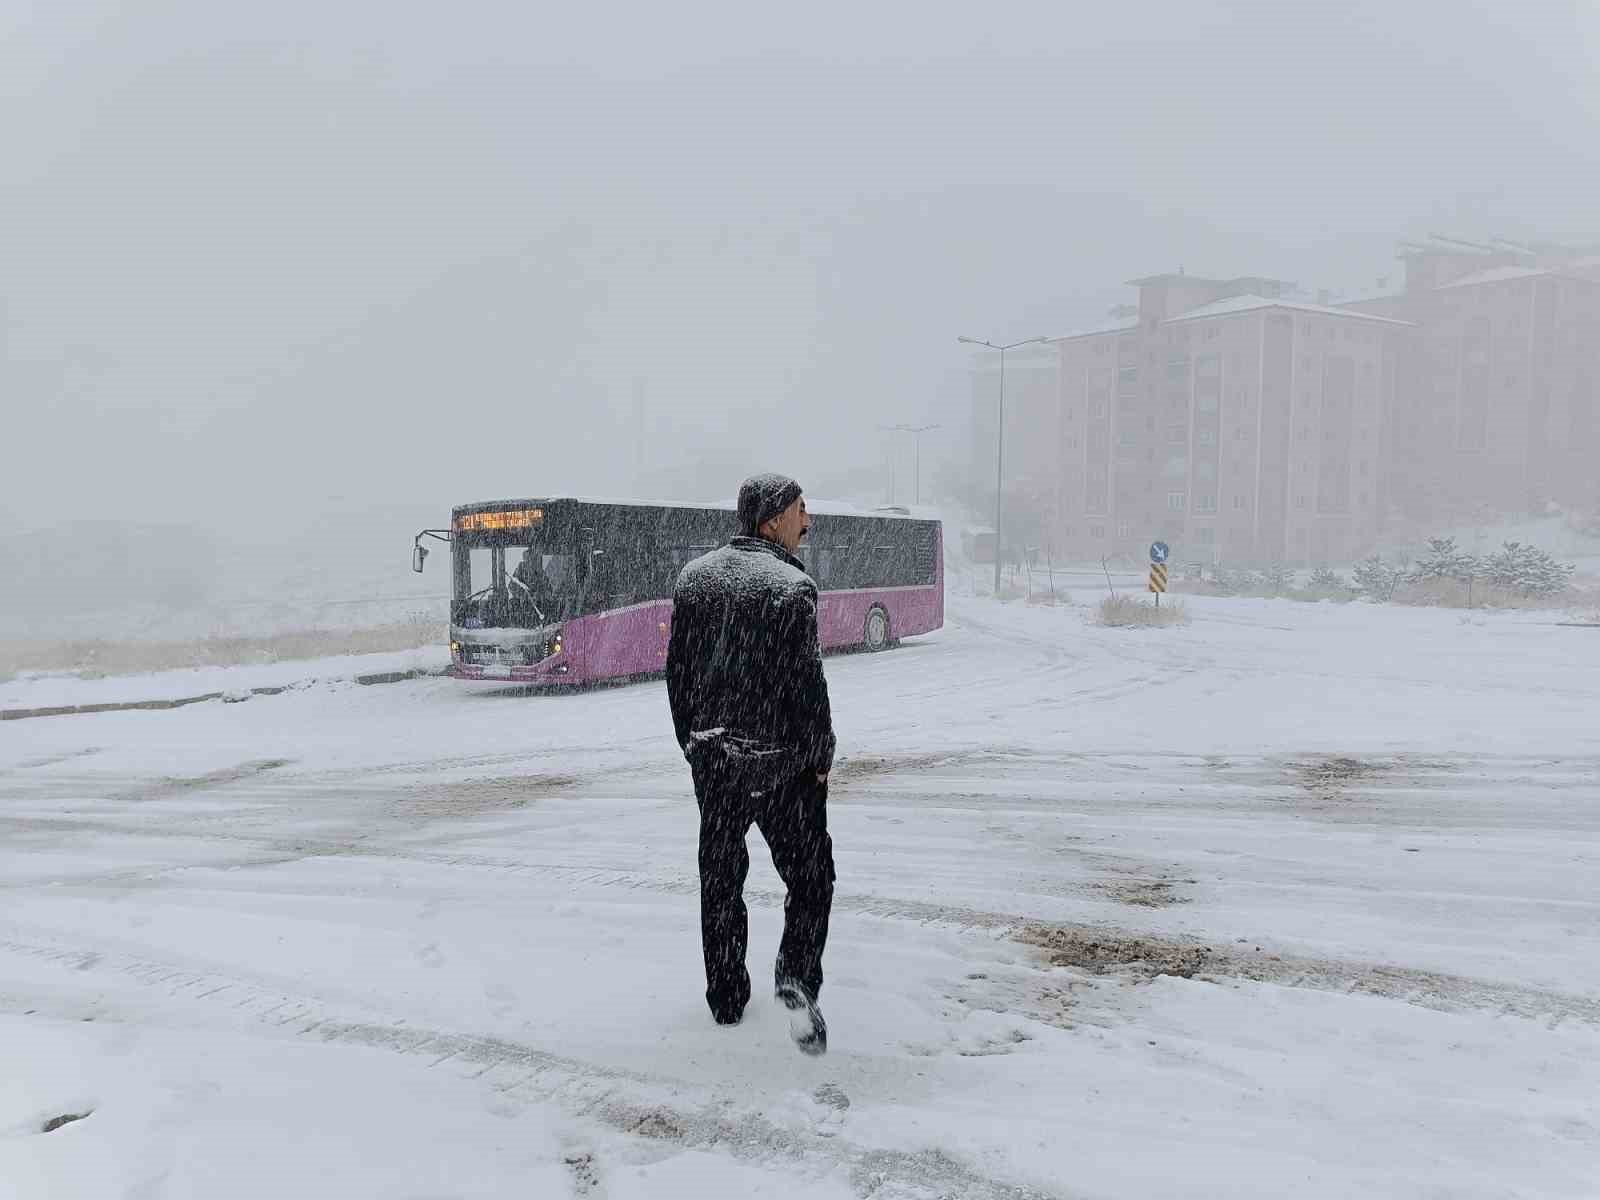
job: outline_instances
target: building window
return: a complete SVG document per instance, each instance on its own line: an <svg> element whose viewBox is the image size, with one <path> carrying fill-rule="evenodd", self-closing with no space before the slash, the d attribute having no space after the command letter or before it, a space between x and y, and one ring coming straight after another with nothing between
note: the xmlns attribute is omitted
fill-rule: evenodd
<svg viewBox="0 0 1600 1200"><path fill-rule="evenodd" d="M1362 460L1359 465L1359 472L1362 477L1367 477L1369 473L1369 462L1366 460Z"/></svg>
<svg viewBox="0 0 1600 1200"><path fill-rule="evenodd" d="M1091 536L1096 539L1102 539L1105 537L1106 527L1100 524L1096 524L1091 527Z"/></svg>
<svg viewBox="0 0 1600 1200"><path fill-rule="evenodd" d="M1247 432L1245 428L1241 426L1235 428L1234 435L1234 441L1241 441L1245 440L1247 436Z"/></svg>
<svg viewBox="0 0 1600 1200"><path fill-rule="evenodd" d="M1214 544L1215 538L1215 530L1209 527L1203 527L1196 530L1196 539L1198 544L1208 546Z"/></svg>
<svg viewBox="0 0 1600 1200"><path fill-rule="evenodd" d="M1307 510L1309 506L1308 497L1304 495L1298 495L1295 500L1295 508L1298 510Z"/></svg>
<svg viewBox="0 0 1600 1200"><path fill-rule="evenodd" d="M1232 499L1232 506L1235 511L1245 509L1245 497L1240 494L1235 494Z"/></svg>
<svg viewBox="0 0 1600 1200"><path fill-rule="evenodd" d="M1118 522L1117 531L1118 539L1125 540L1132 538L1132 523L1127 521Z"/></svg>
<svg viewBox="0 0 1600 1200"><path fill-rule="evenodd" d="M1120 446L1127 447L1136 446L1138 438L1136 430L1129 428L1124 428L1119 433L1118 441Z"/></svg>
<svg viewBox="0 0 1600 1200"><path fill-rule="evenodd" d="M1195 512L1212 513L1217 511L1216 497L1212 494L1201 494L1196 497Z"/></svg>
<svg viewBox="0 0 1600 1200"><path fill-rule="evenodd" d="M1186 493L1179 491L1168 492L1167 506L1169 511L1178 512L1184 511L1186 507Z"/></svg>
<svg viewBox="0 0 1600 1200"><path fill-rule="evenodd" d="M1187 429L1185 425L1179 424L1169 426L1168 439L1169 444L1176 445L1183 445L1187 443Z"/></svg>
<svg viewBox="0 0 1600 1200"><path fill-rule="evenodd" d="M1217 439L1217 431L1213 429L1200 429L1197 435L1198 444L1202 446L1212 446L1216 445Z"/></svg>

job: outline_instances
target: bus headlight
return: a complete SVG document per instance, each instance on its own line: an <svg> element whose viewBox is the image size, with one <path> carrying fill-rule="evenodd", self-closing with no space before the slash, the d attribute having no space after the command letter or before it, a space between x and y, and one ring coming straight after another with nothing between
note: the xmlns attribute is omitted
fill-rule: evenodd
<svg viewBox="0 0 1600 1200"><path fill-rule="evenodd" d="M561 630L557 629L546 638L530 646L527 651L527 661L531 664L545 660L562 653L563 645L563 635Z"/></svg>
<svg viewBox="0 0 1600 1200"><path fill-rule="evenodd" d="M462 646L460 642L452 640L450 643L450 652L452 660L456 662L460 662L462 655Z"/></svg>

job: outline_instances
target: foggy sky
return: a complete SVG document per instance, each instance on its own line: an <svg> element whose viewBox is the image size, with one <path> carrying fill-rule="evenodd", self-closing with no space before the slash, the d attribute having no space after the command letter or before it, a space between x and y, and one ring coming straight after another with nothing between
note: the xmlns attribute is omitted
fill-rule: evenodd
<svg viewBox="0 0 1600 1200"><path fill-rule="evenodd" d="M383 512L508 494L729 494L745 469L779 468L816 481L884 461L883 422L944 420L923 468L965 433L969 358L955 336L1027 337L1097 324L1136 274L1268 274L1338 291L1401 278L1392 243L1434 229L1470 236L1592 235L1600 161L1599 20L1592 5L1430 3L901 6L812 5L781 18L746 6L579 6L159 2L31 5L0 2L0 447L0 519L11 530L88 517L197 522L226 531L301 530L322 513Z"/></svg>

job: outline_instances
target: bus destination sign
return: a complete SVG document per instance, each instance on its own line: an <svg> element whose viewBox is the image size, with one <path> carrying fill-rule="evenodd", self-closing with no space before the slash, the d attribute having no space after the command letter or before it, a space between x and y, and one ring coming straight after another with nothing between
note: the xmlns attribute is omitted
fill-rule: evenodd
<svg viewBox="0 0 1600 1200"><path fill-rule="evenodd" d="M492 531L530 528L543 522L544 513L541 508L480 512L460 515L455 519L454 528L457 532Z"/></svg>

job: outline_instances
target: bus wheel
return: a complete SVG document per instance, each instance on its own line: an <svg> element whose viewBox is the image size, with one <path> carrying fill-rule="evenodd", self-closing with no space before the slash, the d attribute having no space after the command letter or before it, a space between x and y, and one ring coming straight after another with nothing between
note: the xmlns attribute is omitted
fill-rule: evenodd
<svg viewBox="0 0 1600 1200"><path fill-rule="evenodd" d="M864 627L864 645L870 651L876 652L886 649L890 643L890 630L888 614L882 607L874 605L867 614Z"/></svg>

